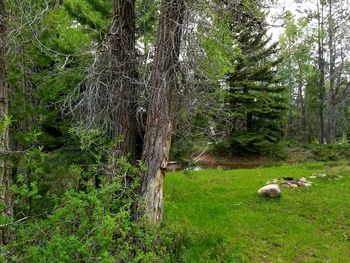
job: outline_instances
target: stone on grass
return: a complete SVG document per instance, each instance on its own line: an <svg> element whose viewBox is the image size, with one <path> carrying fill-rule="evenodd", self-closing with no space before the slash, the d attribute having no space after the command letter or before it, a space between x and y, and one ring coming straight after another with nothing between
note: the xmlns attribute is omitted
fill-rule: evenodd
<svg viewBox="0 0 350 263"><path fill-rule="evenodd" d="M281 191L278 185L274 184L269 184L259 189L257 193L263 196L269 197L271 198L275 198L280 196L281 192Z"/></svg>
<svg viewBox="0 0 350 263"><path fill-rule="evenodd" d="M267 181L265 185L276 184L280 181L277 179L273 179L268 181Z"/></svg>

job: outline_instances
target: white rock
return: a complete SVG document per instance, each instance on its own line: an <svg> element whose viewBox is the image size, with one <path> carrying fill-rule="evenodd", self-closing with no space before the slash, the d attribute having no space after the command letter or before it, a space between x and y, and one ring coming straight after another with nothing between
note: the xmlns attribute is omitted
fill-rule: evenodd
<svg viewBox="0 0 350 263"><path fill-rule="evenodd" d="M325 174L320 174L319 176L324 178L328 176Z"/></svg>
<svg viewBox="0 0 350 263"><path fill-rule="evenodd" d="M309 182L308 182L304 184L305 187L309 187L313 185Z"/></svg>
<svg viewBox="0 0 350 263"><path fill-rule="evenodd" d="M315 175L311 175L313 176L310 176L308 177L314 179L318 177Z"/></svg>
<svg viewBox="0 0 350 263"><path fill-rule="evenodd" d="M274 184L270 184L268 185L267 185L258 190L258 192L257 193L263 196L265 196L273 198L279 197L281 193L281 191L278 185Z"/></svg>
<svg viewBox="0 0 350 263"><path fill-rule="evenodd" d="M306 178L303 177L301 178L297 181L304 183L308 182L307 181Z"/></svg>
<svg viewBox="0 0 350 263"><path fill-rule="evenodd" d="M289 187L292 188L297 188L300 187L296 184L290 184Z"/></svg>

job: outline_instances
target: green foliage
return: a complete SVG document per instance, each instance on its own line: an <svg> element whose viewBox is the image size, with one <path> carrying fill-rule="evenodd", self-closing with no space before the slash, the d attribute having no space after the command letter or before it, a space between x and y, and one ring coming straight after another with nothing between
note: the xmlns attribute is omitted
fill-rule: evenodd
<svg viewBox="0 0 350 263"><path fill-rule="evenodd" d="M11 124L12 120L10 116L6 115L5 115L1 121L0 124L0 134L2 135L6 129L8 129Z"/></svg>
<svg viewBox="0 0 350 263"><path fill-rule="evenodd" d="M152 0L141 0L139 1L135 1L135 8L136 24L137 36L139 40L144 44L144 48L150 48L146 46L154 44L156 32L156 28L158 17L158 6L159 2ZM145 53L149 50L144 50Z"/></svg>
<svg viewBox="0 0 350 263"><path fill-rule="evenodd" d="M205 74L209 79L218 81L222 79L227 72L231 72L234 66L232 62L236 57L239 50L234 44L235 42L226 23L225 24L225 19L220 19L215 26L216 30L213 30L212 35L208 35L207 33L201 33L199 37L206 54L206 58L202 62L201 68L202 68Z"/></svg>
<svg viewBox="0 0 350 263"><path fill-rule="evenodd" d="M74 18L77 22L90 31L95 31L97 35L102 33L102 32L106 33L108 23L108 19L111 17L111 13L112 7L111 5L112 1L98 0L90 1L92 0L83 0L85 1L77 0L65 0L64 3L64 8L70 16Z"/></svg>
<svg viewBox="0 0 350 263"><path fill-rule="evenodd" d="M286 159L287 155L288 155L287 146L283 141L269 140L269 134L260 132L258 133L250 133L242 132L240 133L236 132L232 138L226 141L219 143L215 146L214 152L220 153L220 155L233 156L251 155L268 157L269 158L276 161Z"/></svg>
<svg viewBox="0 0 350 263"><path fill-rule="evenodd" d="M235 65L234 69L226 73L225 81L227 85L226 90L226 105L230 110L229 121L231 122L230 139L224 143L230 146L232 153L255 154L266 154L274 151L283 134L283 121L287 107L286 89L282 84L282 80L278 77L276 69L281 61L277 57L277 43L270 44L270 39L267 35L267 29L263 26L264 14L258 11L258 7L251 9L244 7L240 11L243 15L235 19L232 28L232 34L236 39L237 47L240 51L235 59L232 63Z"/></svg>
<svg viewBox="0 0 350 263"><path fill-rule="evenodd" d="M34 130L43 132L39 138L40 144L47 150L55 150L63 146L67 140L68 129L71 120L67 115L63 116L62 111L62 103L64 99L85 77L85 67L91 63L92 56L91 52L95 39L94 32L88 31L85 27L74 20L62 5L58 5L54 8L42 9L44 1L39 1L35 4L25 1L19 6L8 5L9 10L16 13L26 10L32 11L22 15L22 20L16 21L11 25L16 32L11 40L16 48L10 49L8 72L8 78L11 89L10 106L10 112L13 117L13 128L10 133L13 146L20 148L31 146L24 140L27 133Z"/></svg>
<svg viewBox="0 0 350 263"><path fill-rule="evenodd" d="M119 182L97 190L90 186L85 192L67 191L63 199L54 207L54 212L44 219L38 220L31 220L17 229L19 243L13 245L17 252L16 257L12 260L25 262L139 262L142 260L154 260L156 255L152 250L153 236L147 236L143 230L133 222L130 216L130 211L131 201L127 202L121 202L115 198L121 188ZM22 247L23 242L27 245Z"/></svg>
<svg viewBox="0 0 350 263"><path fill-rule="evenodd" d="M319 129L318 125L319 103L319 72L313 56L314 52L313 44L318 40L315 35L306 30L310 23L309 18L303 17L296 19L289 11L284 15L284 20L286 25L285 30L279 41L281 49L280 54L283 60L280 65L278 73L284 80L289 89L289 105L287 135L288 139L305 143L310 142L315 138L318 138ZM303 109L306 116L306 121L303 117Z"/></svg>
<svg viewBox="0 0 350 263"><path fill-rule="evenodd" d="M115 146L115 141L108 141L104 132L95 130L85 131L79 128L71 130L72 136L77 136L80 143L81 153L87 157L88 162L86 166L72 165L66 172L80 178L80 186L73 188L62 189L63 194L50 196L50 207L40 205L49 197L40 195L40 186L33 178L48 177L44 172L55 173L55 169L48 171L44 164L49 160L48 154L44 153L42 147L35 147L27 151L23 159L24 165L31 173L18 174L14 187L16 211L14 222L9 222L16 231L16 241L2 248L0 258L11 252L10 262L162 262L169 261L173 243L180 237L170 233L165 234L159 227L150 228L143 224L143 221L135 221L132 216L132 206L137 199L138 177L144 167L131 165L125 157L118 157L114 155L112 150Z"/></svg>
<svg viewBox="0 0 350 263"><path fill-rule="evenodd" d="M333 144L325 145L315 144L311 144L307 146L312 152L314 156L314 160L321 161L335 161L346 160L350 158L350 147L349 143L343 143L341 144Z"/></svg>

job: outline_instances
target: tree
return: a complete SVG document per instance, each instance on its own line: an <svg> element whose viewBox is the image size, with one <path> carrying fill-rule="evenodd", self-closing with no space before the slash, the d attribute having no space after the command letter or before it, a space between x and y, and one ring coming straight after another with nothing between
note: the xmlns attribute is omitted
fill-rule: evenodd
<svg viewBox="0 0 350 263"><path fill-rule="evenodd" d="M321 144L325 143L332 144L338 139L343 139L347 134L347 118L344 110L348 107L349 85L347 68L349 51L347 43L349 36L347 28L349 24L349 7L341 0L331 0L327 1L318 1L309 5L305 16L301 17L294 24L294 18L287 14L285 33L281 39L282 52L289 64L283 66L283 70L289 85L290 109L288 128L288 136L306 142L316 138ZM316 129L319 136L314 136ZM297 128L292 131L293 125Z"/></svg>
<svg viewBox="0 0 350 263"><path fill-rule="evenodd" d="M9 167L9 157L10 143L8 125L9 125L8 116L8 89L6 81L6 40L7 36L6 31L6 12L4 0L0 0L0 107L1 129L0 128L1 138L0 176L0 200L1 218L10 219L13 217L13 208L11 188L12 184L12 176ZM3 226L0 226L0 246L10 243L13 240L14 234L12 230Z"/></svg>
<svg viewBox="0 0 350 263"><path fill-rule="evenodd" d="M328 75L328 87L327 102L327 125L326 134L327 143L331 144L344 133L340 121L342 115L336 112L342 112L341 105L344 105L344 90L348 89L347 84L348 82L345 69L346 65L348 62L348 44L345 40L349 38L348 30L350 10L346 2L341 0L329 0L327 3L328 6L326 30L328 53L327 59Z"/></svg>
<svg viewBox="0 0 350 263"><path fill-rule="evenodd" d="M163 181L168 161L177 103L179 90L178 90L180 74L180 64L179 60L185 10L185 0L163 0L161 5L159 25L157 35L156 48L151 83L151 96L148 109L143 148L142 159L147 169L142 175L141 182L141 193L143 201L138 208L139 213L146 216L148 222L153 223L159 222L162 218L163 212Z"/></svg>
<svg viewBox="0 0 350 263"><path fill-rule="evenodd" d="M315 81L316 66L313 57L312 45L315 41L316 37L305 30L309 25L310 19L302 17L296 20L292 13L288 12L284 15L285 31L280 38L281 55L283 60L278 73L285 81L289 88L289 110L287 124L286 138L289 140L295 139L304 143L310 142L312 133L315 127L315 121L311 122L310 119L314 110L313 100L315 96L319 97L319 93L314 92L315 88L319 89L318 85L314 85Z"/></svg>
<svg viewBox="0 0 350 263"><path fill-rule="evenodd" d="M131 159L135 160L141 157L141 150L137 150L138 130L136 116L137 105L136 90L138 86L137 77L137 56L135 47L136 39L136 35L135 0L113 0L112 12L112 20L108 32L101 31L102 36L95 43L99 48L95 54L94 63L90 66L89 75L82 85L77 88L77 96L73 96L73 101L69 103L73 105L74 109L73 114L89 129L93 128L102 129L108 131L110 137L119 137L120 141L116 148L117 153L125 155L130 154ZM68 5L71 15L76 18L87 26L94 23L89 16L79 13L79 9L74 8L75 4ZM86 0L86 4L95 8L101 15L106 14L105 3L98 1Z"/></svg>
<svg viewBox="0 0 350 263"><path fill-rule="evenodd" d="M113 7L113 20L111 29L110 50L110 61L109 59L111 73L109 85L115 87L115 109L116 109L114 122L115 127L114 132L116 136L122 136L123 141L119 144L118 149L122 154L131 154L132 158L136 159L137 124L136 115L137 100L136 99L136 66L135 35L135 17L134 10L135 0L115 0Z"/></svg>
<svg viewBox="0 0 350 263"><path fill-rule="evenodd" d="M271 38L267 36L267 30L265 24L265 15L255 6L247 9L243 4L239 12L240 16L237 17L232 24L232 32L240 50L239 54L233 63L234 69L226 75L227 91L227 101L232 113L231 119L233 123L233 129L231 130L229 144L233 152L258 153L268 150L271 145L277 143L281 138L283 134L282 123L286 107L285 87L282 85L282 81L277 75L277 68L280 61L278 57L277 43L270 44Z"/></svg>
<svg viewBox="0 0 350 263"><path fill-rule="evenodd" d="M319 80L319 89L320 87L319 96L319 125L320 123L319 132L319 141L322 145L324 142L324 114L325 88L325 73L324 50L324 2L322 1L317 1L317 24L318 46L318 58Z"/></svg>

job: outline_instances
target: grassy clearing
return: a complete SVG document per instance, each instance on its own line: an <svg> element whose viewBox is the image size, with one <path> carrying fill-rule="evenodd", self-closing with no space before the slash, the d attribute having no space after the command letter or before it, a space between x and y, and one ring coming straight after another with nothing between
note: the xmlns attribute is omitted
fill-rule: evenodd
<svg viewBox="0 0 350 263"><path fill-rule="evenodd" d="M179 224L185 228L189 236L181 253L176 261L195 262L344 262L350 262L350 175L343 171L344 179L328 181L320 178L312 179L315 184L312 188L283 189L281 198L277 200L269 200L256 195L256 191L265 184L267 180L286 176L298 178L324 172L324 165L319 163L307 164L255 169L245 169L225 171L216 170L194 171L187 175L182 172L171 173L167 175L165 183L166 202L165 206L166 214L165 222Z"/></svg>

